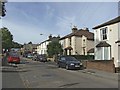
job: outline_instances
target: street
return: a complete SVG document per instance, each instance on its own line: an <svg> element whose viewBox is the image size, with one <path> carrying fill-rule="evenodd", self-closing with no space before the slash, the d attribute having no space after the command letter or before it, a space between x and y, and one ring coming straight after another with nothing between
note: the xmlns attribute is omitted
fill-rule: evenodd
<svg viewBox="0 0 120 90"><path fill-rule="evenodd" d="M22 59L21 58L21 63L16 66L18 67L7 66L2 69L2 82L3 80L2 84L3 88L118 88L118 80L112 80L105 78L95 76L85 73L83 73L83 70L67 70L62 68L58 68L56 64L53 62L48 62L44 63L36 61L33 61L29 59L24 59L26 58Z"/></svg>

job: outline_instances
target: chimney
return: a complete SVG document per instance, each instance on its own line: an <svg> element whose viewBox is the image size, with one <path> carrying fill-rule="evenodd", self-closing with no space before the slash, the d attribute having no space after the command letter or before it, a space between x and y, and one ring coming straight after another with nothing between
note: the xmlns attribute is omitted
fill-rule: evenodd
<svg viewBox="0 0 120 90"><path fill-rule="evenodd" d="M52 39L52 34L50 34L49 37L49 39Z"/></svg>
<svg viewBox="0 0 120 90"><path fill-rule="evenodd" d="M57 38L60 38L60 35L58 35Z"/></svg>
<svg viewBox="0 0 120 90"><path fill-rule="evenodd" d="M89 31L89 30L86 26L83 30Z"/></svg>
<svg viewBox="0 0 120 90"><path fill-rule="evenodd" d="M78 30L76 26L75 25L72 29L72 33L78 32L76 31Z"/></svg>

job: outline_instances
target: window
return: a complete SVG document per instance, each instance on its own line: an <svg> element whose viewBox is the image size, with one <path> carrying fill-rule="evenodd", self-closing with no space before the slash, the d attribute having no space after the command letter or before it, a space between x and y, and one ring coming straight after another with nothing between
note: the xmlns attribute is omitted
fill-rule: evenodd
<svg viewBox="0 0 120 90"><path fill-rule="evenodd" d="M71 37L69 38L70 42L70 46L71 44Z"/></svg>
<svg viewBox="0 0 120 90"><path fill-rule="evenodd" d="M61 61L65 61L65 58L63 57L62 56Z"/></svg>
<svg viewBox="0 0 120 90"><path fill-rule="evenodd" d="M87 40L83 39L83 47L85 47L86 41Z"/></svg>
<svg viewBox="0 0 120 90"><path fill-rule="evenodd" d="M107 38L107 27L105 28L100 29L101 31L101 40L106 40Z"/></svg>
<svg viewBox="0 0 120 90"><path fill-rule="evenodd" d="M109 51L108 47L104 47L104 60L109 60Z"/></svg>

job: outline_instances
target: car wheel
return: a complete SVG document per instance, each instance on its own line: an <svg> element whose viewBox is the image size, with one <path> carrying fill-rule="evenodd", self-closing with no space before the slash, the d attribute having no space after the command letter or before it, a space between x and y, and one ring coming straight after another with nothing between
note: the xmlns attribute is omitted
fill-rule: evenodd
<svg viewBox="0 0 120 90"><path fill-rule="evenodd" d="M58 68L60 68L60 65L58 63Z"/></svg>
<svg viewBox="0 0 120 90"><path fill-rule="evenodd" d="M69 66L67 65L66 64L66 69L69 70Z"/></svg>

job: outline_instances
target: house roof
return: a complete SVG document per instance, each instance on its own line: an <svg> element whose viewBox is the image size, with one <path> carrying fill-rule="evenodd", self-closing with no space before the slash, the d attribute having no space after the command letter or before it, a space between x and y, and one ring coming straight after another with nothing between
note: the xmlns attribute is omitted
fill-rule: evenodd
<svg viewBox="0 0 120 90"><path fill-rule="evenodd" d="M40 43L39 45L44 43L48 41L57 40L58 38L58 41L60 37L54 37L50 38Z"/></svg>
<svg viewBox="0 0 120 90"><path fill-rule="evenodd" d="M81 30L76 31L75 33L71 33L59 39L61 40L67 38L71 38L69 37L75 36L82 37L83 35L87 37L88 40L94 40L94 33L90 32L87 30L79 29Z"/></svg>
<svg viewBox="0 0 120 90"><path fill-rule="evenodd" d="M120 16L116 17L116 18L109 21L97 26L93 27L93 29L97 29L101 27L109 25L120 22Z"/></svg>
<svg viewBox="0 0 120 90"><path fill-rule="evenodd" d="M40 43L39 45L44 43L51 40L48 40L50 39L46 40Z"/></svg>
<svg viewBox="0 0 120 90"><path fill-rule="evenodd" d="M93 48L89 50L88 51L87 53L94 53L94 48Z"/></svg>
<svg viewBox="0 0 120 90"><path fill-rule="evenodd" d="M95 46L98 47L109 47L112 46L105 41L101 41L100 43Z"/></svg>

